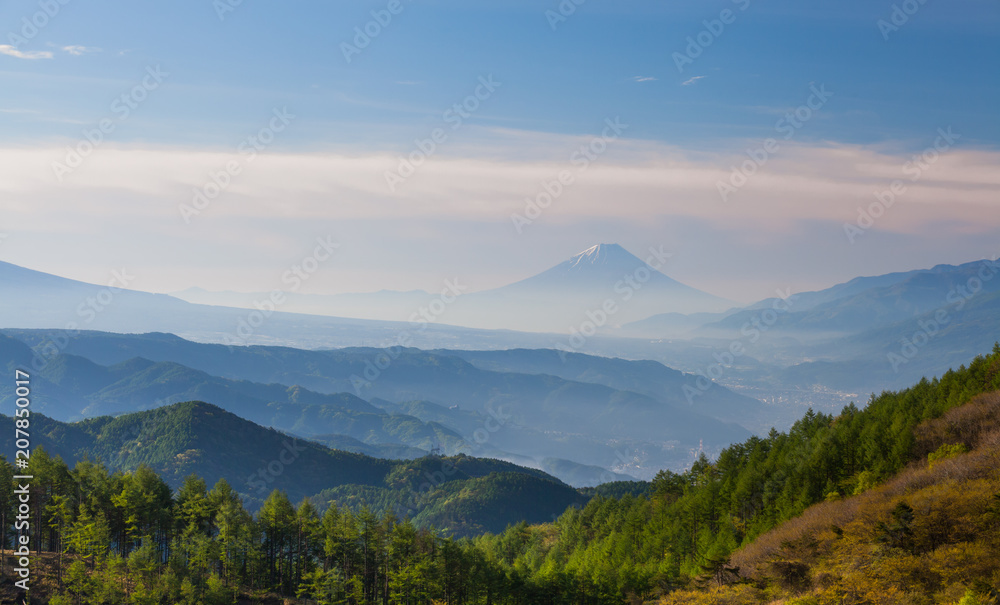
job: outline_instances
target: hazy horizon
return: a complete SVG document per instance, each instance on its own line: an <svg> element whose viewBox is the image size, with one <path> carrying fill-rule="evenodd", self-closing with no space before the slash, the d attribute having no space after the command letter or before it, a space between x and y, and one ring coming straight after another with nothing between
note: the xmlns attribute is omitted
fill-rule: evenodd
<svg viewBox="0 0 1000 605"><path fill-rule="evenodd" d="M950 263L936 263L932 265L904 265L905 259L900 259L900 267L888 269L885 273L870 273L854 275L839 281L816 284L812 289L791 284L782 290L801 293L822 290L859 278L872 277L894 273L928 270L941 265L955 266L983 260L995 261L1000 254L995 254L989 257L975 258L965 261ZM420 288L406 289L387 287L371 290L313 291L307 287L308 281L303 281L303 287L295 292L299 294L325 296L379 294L384 293L434 295L434 289L424 289ZM183 288L174 290L161 290L132 287L127 288L155 294L164 294L175 296L186 292L199 290L212 294L240 294L255 295L266 294L271 290L238 290L206 287L193 284ZM486 292L526 280L584 253L587 250L583 250L560 260L555 260L536 274L514 276L511 281L501 282L478 289L470 289L463 293L477 293ZM101 285L109 275L114 275L115 270L111 270L107 275L91 280L60 273L50 273L51 275L97 285ZM729 299L737 306L749 305L774 296L775 292L763 292L762 297L749 299ZM717 293L703 289L682 280L677 280L685 285L693 287L713 295ZM29 270L49 273L36 267L17 265ZM660 272L669 277L674 277L661 268ZM281 284L272 289L282 290Z"/></svg>
<svg viewBox="0 0 1000 605"><path fill-rule="evenodd" d="M0 75L7 93L0 105L0 194L6 218L0 260L94 283L125 265L137 275L135 287L156 292L203 289L259 292L279 287L282 271L305 256L316 237L330 237L341 247L300 291L318 293L438 290L445 279L463 279L471 290L487 290L539 273L597 242L617 242L635 253L660 246L674 253L664 273L684 284L744 303L768 296L777 288L817 289L853 278L993 257L1000 232L1000 123L991 102L1000 90L1000 75L987 67L997 58L997 10L974 1L921 4L913 15L894 16L893 3L757 4L748 0L655 6L640 2L539 6L518 0L477 7L445 1L403 4L387 18L385 1L339 7L311 1L293 7L183 1L164 8L101 5L82 12L69 3L31 27L38 5L27 1L7 2L0 14L10 33L0 44ZM187 32L180 45L170 29Z"/></svg>

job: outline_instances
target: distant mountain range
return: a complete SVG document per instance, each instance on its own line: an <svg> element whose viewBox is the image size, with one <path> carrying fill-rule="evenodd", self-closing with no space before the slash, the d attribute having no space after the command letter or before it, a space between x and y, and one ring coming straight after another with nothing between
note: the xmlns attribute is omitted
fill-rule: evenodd
<svg viewBox="0 0 1000 605"><path fill-rule="evenodd" d="M635 321L657 313L672 312L687 313L725 310L736 304L675 281L656 269L667 262L669 256L659 251L651 251L644 261L616 244L598 244L540 274L506 286L490 290L463 294L447 307L440 317L441 323L483 329L505 329L532 332L566 333L589 319L588 313L606 314L608 326ZM383 291L377 293L328 295L291 294L283 310L301 313L382 320L410 321L420 307L426 307L433 297L424 291L399 292ZM265 293L210 292L193 287L173 295L193 303L252 308L254 302L266 298ZM608 313L604 308L607 303L614 305L614 312Z"/></svg>
<svg viewBox="0 0 1000 605"><path fill-rule="evenodd" d="M980 275L993 275L992 270L988 273L982 273L989 265L980 261L957 266L941 265L931 269L891 274L874 278L860 278L822 291L797 294L795 300L790 301L790 311L775 328L782 331L827 334L855 334L916 318L928 312L953 306L964 299L1000 292L1000 277L983 280ZM706 324L706 328L738 328L757 310L769 306L774 300L770 299L739 312L731 314L717 322Z"/></svg>
<svg viewBox="0 0 1000 605"><path fill-rule="evenodd" d="M702 314L694 316L658 315L623 327L619 334L678 339L701 343L718 342L720 348L728 347L734 338L744 345L748 356L767 362L771 369L754 368L751 373L781 387L809 388L818 385L835 389L855 390L863 397L872 392L903 387L925 376L939 375L948 369L968 363L979 352L990 349L1000 338L1000 264L989 259L958 265L940 265L930 269L859 278L819 291L793 294L786 302L770 298L745 308L720 314Z"/></svg>
<svg viewBox="0 0 1000 605"><path fill-rule="evenodd" d="M916 318L927 312L955 305L962 300L1000 292L1000 267L987 259L955 266L940 265L930 269L895 273L872 277L860 277L820 291L795 293L787 300L787 311L770 329L786 333L798 333L803 337L816 336L840 336L859 333ZM731 309L723 313L703 313L686 316L675 313L657 314L625 326L623 332L651 337L708 336L719 331L739 330L756 316L780 302L775 298L769 298L740 309Z"/></svg>
<svg viewBox="0 0 1000 605"><path fill-rule="evenodd" d="M369 293L351 293L328 295L320 294L286 293L287 302L282 305L283 312L385 321L408 322L416 310L427 305L434 295L422 290L400 291L382 290ZM267 293L259 292L212 291L201 288L193 287L181 291L170 293L171 296L194 304L252 309L255 302L269 298Z"/></svg>
<svg viewBox="0 0 1000 605"><path fill-rule="evenodd" d="M551 335L529 335L428 324L329 317L285 312L284 305L265 313L252 309L193 304L165 294L154 294L122 288L119 283L111 287L70 280L6 263L0 261L0 327L60 329L70 334L81 329L128 333L162 332L176 334L205 342L217 342L240 346L247 344L277 344L310 348L366 345L379 347L398 345L401 340L421 348L468 346L479 348L502 348L510 346L545 346L552 341Z"/></svg>
<svg viewBox="0 0 1000 605"><path fill-rule="evenodd" d="M750 433L735 422L762 423L767 414L760 403L714 384L692 405L687 402L685 390L698 388L698 379L650 362L637 362L573 355L561 378L558 352L521 351L507 356L502 368L483 368L452 353L402 349L380 370L385 352L374 348L310 351L278 347L234 347L190 342L168 334L126 335L86 332L71 337L57 331L5 330L0 335L0 365L33 367L42 351L64 337L61 352L45 361L36 374L36 409L61 420L142 410L190 399L206 400L259 424L333 444L348 439L398 452L404 448L492 456L540 468L549 468L574 485L594 485L610 478L649 477L661 468L685 468L700 447L713 451ZM15 398L11 385L0 384L0 405ZM468 354L487 366L498 362ZM379 450L354 447L354 451L377 454Z"/></svg>
<svg viewBox="0 0 1000 605"><path fill-rule="evenodd" d="M504 372L550 375L572 381L600 384L617 390L633 392L648 396L670 405L683 406L688 403L685 388L696 390L699 394L692 406L697 412L722 421L738 423L764 432L771 426L767 422L767 410L758 401L733 392L715 383L708 382L706 389L700 391L698 378L667 367L658 362L642 360L632 361L551 350L510 349L499 351L434 351L434 353L459 357L482 369Z"/></svg>
<svg viewBox="0 0 1000 605"><path fill-rule="evenodd" d="M80 384L72 388L53 378L52 388L69 407L58 412L63 419L149 407L154 402L202 399L210 384L221 405L232 407L245 395L248 409L261 410L256 422L320 436L370 454L413 456L434 447L456 453L501 405L518 415L477 451L540 467L578 465L570 480L582 485L596 480L593 468L643 478L650 468L684 466L700 447L711 450L740 436L741 426L759 433L786 426L808 406L830 411L884 389L900 387L965 363L1000 339L1000 284L994 262L985 261L854 279L820 291L799 293L738 308L672 280L618 246L602 243L537 276L493 291L462 295L439 319L453 322L482 313L502 319L501 307L530 330L558 323L563 334L474 329L438 324L352 319L194 304L169 296L92 285L0 263L0 327L49 329L46 333L6 332L42 358ZM346 423L348 415L313 426L297 396L318 397L348 392L377 410L363 422ZM698 313L653 312L678 301L697 301ZM422 296L420 292L372 294L396 300L400 308ZM596 331L572 345L566 331L583 327L590 320ZM179 334L189 341L160 334L121 338L87 331ZM409 416L407 429L386 425L383 416ZM299 349L339 349L323 353L276 347L248 348L244 344L282 345ZM215 379L250 383L244 391ZM200 348L188 340L230 345ZM54 361L62 353L83 358ZM615 286L633 293L628 301ZM947 321L933 328L940 312ZM86 360L104 367L88 369Z"/></svg>

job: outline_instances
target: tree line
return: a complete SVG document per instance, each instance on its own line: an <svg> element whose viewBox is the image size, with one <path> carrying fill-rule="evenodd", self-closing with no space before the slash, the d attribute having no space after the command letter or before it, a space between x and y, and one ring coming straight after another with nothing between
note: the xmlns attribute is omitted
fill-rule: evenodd
<svg viewBox="0 0 1000 605"><path fill-rule="evenodd" d="M850 404L835 416L810 411L787 432L775 431L726 448L715 461L702 457L685 473L660 472L644 495L594 496L583 508L570 508L554 522L540 525L517 524L498 534L458 540L391 514L377 515L370 508L305 500L295 506L282 491L274 491L253 515L225 479L209 489L201 478L189 476L176 492L148 466L112 474L101 464L83 460L73 468L37 449L26 472L33 475L31 550L57 554L54 604L111 603L233 603L237 594L259 598L269 594L308 599L319 604L418 604L438 601L450 604L614 604L658 597L674 590L736 580L740 572L729 563L732 551L817 503L864 492L900 471L919 454L914 429L985 392L1000 389L1000 344L990 354L934 380L924 380L909 389L873 396L864 410ZM0 465L0 542L9 548L13 540L13 468L6 461Z"/></svg>

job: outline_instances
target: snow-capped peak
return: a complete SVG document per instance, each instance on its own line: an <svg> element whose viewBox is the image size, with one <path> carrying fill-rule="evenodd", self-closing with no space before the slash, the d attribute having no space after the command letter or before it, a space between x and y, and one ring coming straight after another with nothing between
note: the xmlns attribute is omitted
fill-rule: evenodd
<svg viewBox="0 0 1000 605"><path fill-rule="evenodd" d="M571 259L571 267L575 267L583 264L591 264L593 265L606 263L609 258L618 257L628 257L633 256L618 244L597 244L578 254Z"/></svg>

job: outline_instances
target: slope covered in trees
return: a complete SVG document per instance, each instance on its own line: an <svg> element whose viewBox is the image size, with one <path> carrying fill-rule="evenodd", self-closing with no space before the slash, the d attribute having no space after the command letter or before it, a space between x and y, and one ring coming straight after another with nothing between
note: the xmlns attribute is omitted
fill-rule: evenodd
<svg viewBox="0 0 1000 605"><path fill-rule="evenodd" d="M804 514L768 532L736 552L727 566L719 569L708 590L679 591L664 598L661 605L722 603L760 605L782 599L801 605L835 603L919 604L958 603L965 605L997 602L1000 576L1000 392L992 392L946 413L945 417L921 423L916 430L918 450L928 454L884 484L849 498L833 497L808 509Z"/></svg>
<svg viewBox="0 0 1000 605"><path fill-rule="evenodd" d="M508 524L522 520L543 521L584 500L580 493L543 472L501 461L464 456L448 457L429 456L411 461L393 461L330 449L319 444L295 438L244 420L215 406L200 402L187 402L118 417L104 417L67 424L36 415L32 418L33 444L71 464L81 460L100 461L112 472L132 472L143 466L156 473L171 490L179 487L187 476L195 474L211 485L225 478L250 511L257 510L271 491L280 489L296 502L309 497L323 509L333 495L358 509L367 504L380 514L386 512L413 516L419 524L434 521L437 527L463 535L503 530ZM14 451L14 419L0 416L0 446L5 451ZM491 505L475 506L478 500Z"/></svg>
<svg viewBox="0 0 1000 605"><path fill-rule="evenodd" d="M322 512L309 500L296 507L282 492L273 492L253 518L224 481L210 491L197 477L186 480L176 495L148 468L110 476L101 468L84 462L71 471L42 455L32 458L32 472L47 479L36 488L53 495L32 540L41 549L68 552L60 595L49 602L119 603L128 596L135 603L229 603L235 593L297 595L317 603L484 603L534 604L619 603L660 600L664 603L914 603L986 603L1000 584L1000 459L1000 406L994 393L1000 386L1000 344L987 357L906 390L878 395L862 410L850 405L837 417L809 413L787 433L776 432L727 448L715 462L702 458L685 474L662 472L645 493L623 485L566 512L552 523L514 525L503 532L455 541L391 516L337 504ZM481 485L469 483L470 493L448 492L447 499L476 501ZM528 499L534 475L520 475ZM499 477L480 470L477 481ZM404 471L395 480L405 483L413 478Z"/></svg>
<svg viewBox="0 0 1000 605"><path fill-rule="evenodd" d="M766 438L754 438L726 449L715 462L702 458L686 474L663 473L654 481L650 498L594 499L582 510L570 510L552 525L523 529L523 550L512 561L513 567L523 569L541 595L555 586L564 603L654 598L676 589L706 584L711 578L737 580L730 554L778 525L803 513L813 504L865 492L927 454L917 427L972 400L976 396L1000 388L1000 345L990 355L934 380L925 380L905 391L884 393L872 399L864 410L849 405L836 417L809 412L787 433L772 432ZM487 544L514 538L509 533L502 537L480 539Z"/></svg>

